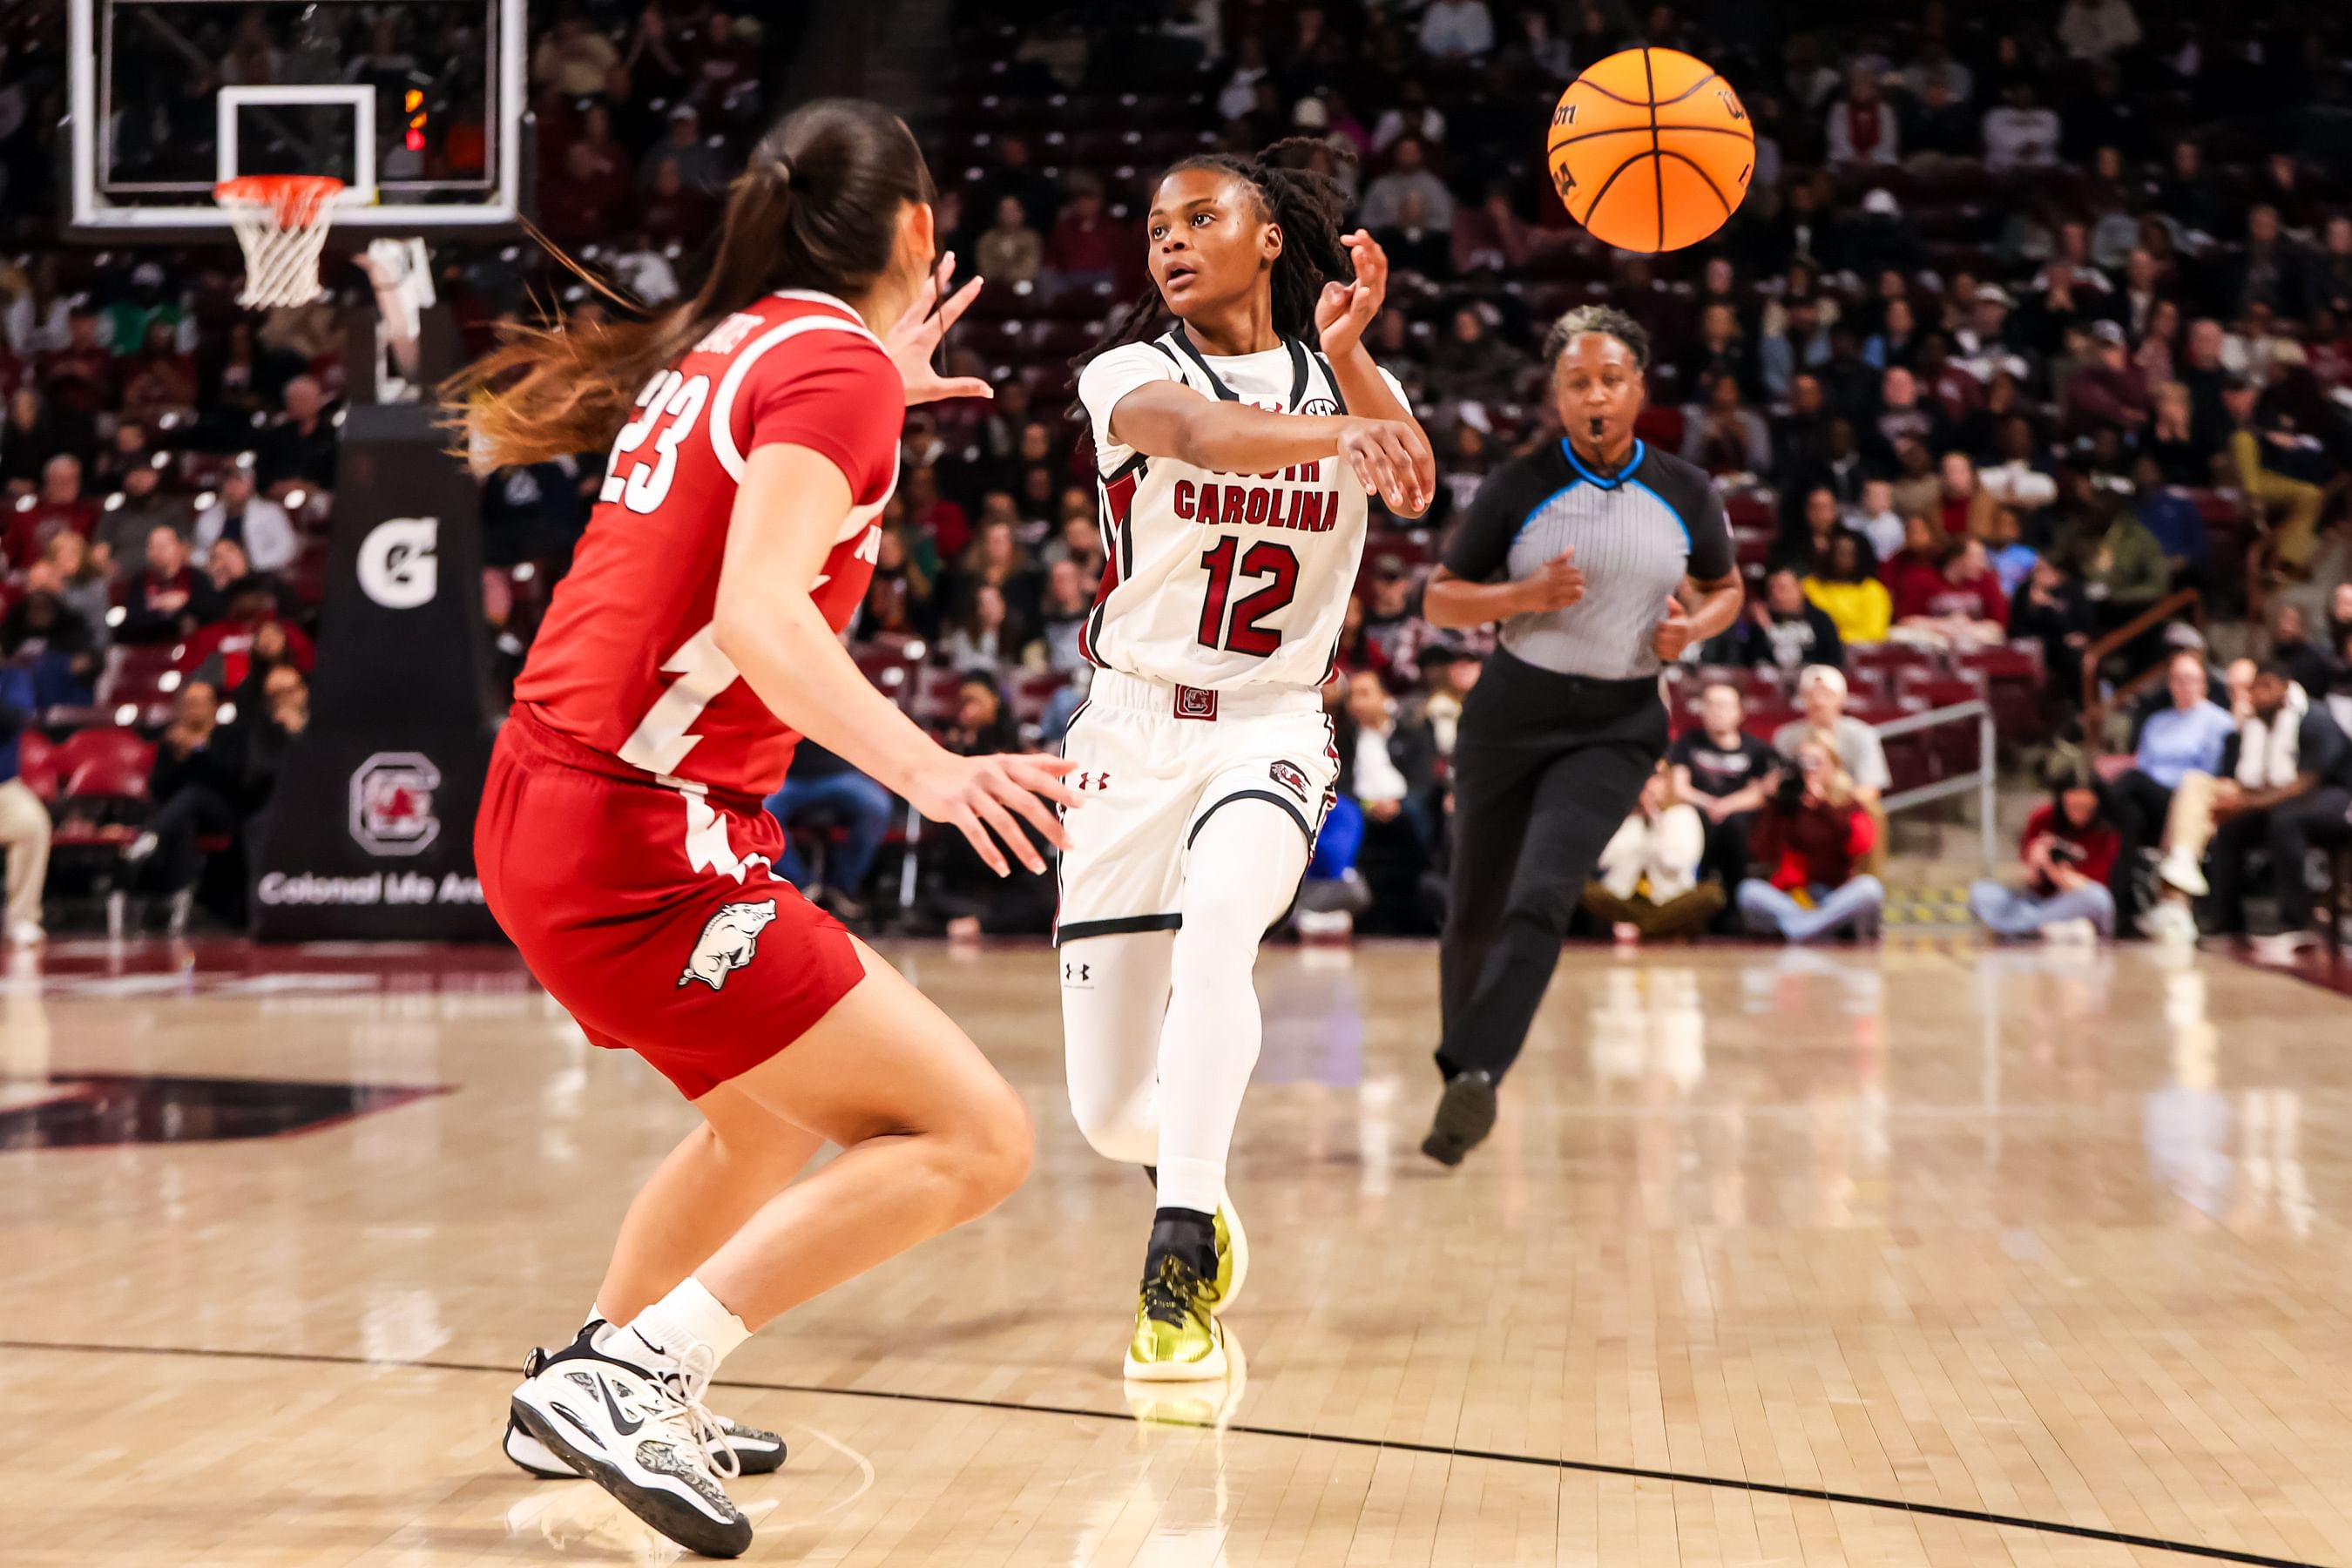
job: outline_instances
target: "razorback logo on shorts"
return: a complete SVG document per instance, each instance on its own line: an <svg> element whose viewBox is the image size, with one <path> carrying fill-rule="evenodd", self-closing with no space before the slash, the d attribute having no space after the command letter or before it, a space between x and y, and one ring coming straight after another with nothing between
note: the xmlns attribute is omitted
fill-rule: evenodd
<svg viewBox="0 0 2352 1568"><path fill-rule="evenodd" d="M1307 800L1308 782L1302 769L1286 761L1275 761L1270 764L1269 773L1273 780L1289 791L1303 804Z"/></svg>
<svg viewBox="0 0 2352 1568"><path fill-rule="evenodd" d="M1218 696L1215 690L1195 688L1179 684L1175 688L1173 714L1177 718L1214 721L1218 716Z"/></svg>
<svg viewBox="0 0 2352 1568"><path fill-rule="evenodd" d="M715 991L720 990L729 973L746 967L754 959L759 933L777 915L774 899L725 904L705 922L676 985L682 987L693 980L700 980Z"/></svg>

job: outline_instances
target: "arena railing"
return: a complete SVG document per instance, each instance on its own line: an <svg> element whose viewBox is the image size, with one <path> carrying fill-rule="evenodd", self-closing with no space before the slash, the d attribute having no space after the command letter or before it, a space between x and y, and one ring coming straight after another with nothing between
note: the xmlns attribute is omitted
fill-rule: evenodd
<svg viewBox="0 0 2352 1568"><path fill-rule="evenodd" d="M1872 727L1882 741L1942 726L1973 721L1977 727L1978 752L1976 767L1968 773L1884 795L1879 805L1889 818L1897 812L1974 791L1977 795L1980 856L1983 868L1989 873L1996 865L1996 736L1992 708L1985 699L1973 699L1890 720Z"/></svg>

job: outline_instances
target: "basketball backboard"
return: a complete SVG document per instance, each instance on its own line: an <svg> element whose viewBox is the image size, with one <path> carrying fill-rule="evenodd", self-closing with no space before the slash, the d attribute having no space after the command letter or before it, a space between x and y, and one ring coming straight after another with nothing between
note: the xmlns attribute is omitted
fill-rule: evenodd
<svg viewBox="0 0 2352 1568"><path fill-rule="evenodd" d="M510 231L528 208L526 0L72 0L66 226L74 237L101 241L226 237L229 220L212 200L215 184L241 174L331 174L347 185L332 215L337 231L450 237Z"/></svg>

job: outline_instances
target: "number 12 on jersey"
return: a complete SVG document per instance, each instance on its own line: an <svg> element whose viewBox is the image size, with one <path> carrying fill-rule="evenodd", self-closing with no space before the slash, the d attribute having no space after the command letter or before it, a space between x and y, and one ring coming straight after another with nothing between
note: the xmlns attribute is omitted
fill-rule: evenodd
<svg viewBox="0 0 2352 1568"><path fill-rule="evenodd" d="M1224 535L1201 557L1208 578L1197 641L1202 647L1262 658L1272 655L1283 645L1282 630L1261 624L1263 618L1288 605L1295 597L1299 570L1298 558L1287 545L1262 540L1243 552L1239 538ZM1269 584L1230 604L1237 558L1240 576L1272 579Z"/></svg>

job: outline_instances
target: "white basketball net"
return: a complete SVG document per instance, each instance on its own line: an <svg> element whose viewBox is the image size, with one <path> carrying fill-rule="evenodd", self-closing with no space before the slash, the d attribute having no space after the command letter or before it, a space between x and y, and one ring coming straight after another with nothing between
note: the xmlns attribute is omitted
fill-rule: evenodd
<svg viewBox="0 0 2352 1568"><path fill-rule="evenodd" d="M334 200L344 189L343 182L330 176L244 176L215 186L215 199L229 217L246 257L246 283L238 303L249 309L308 304L322 295L318 263L329 228Z"/></svg>

